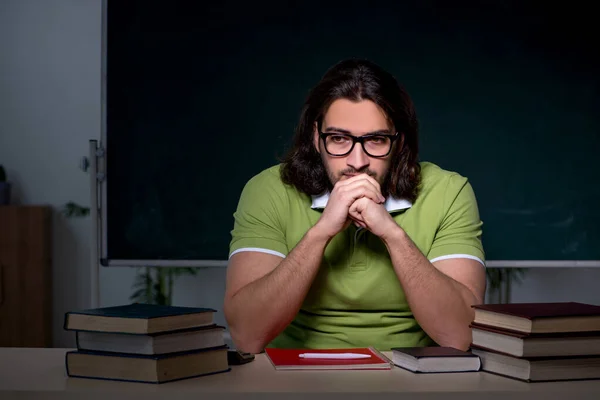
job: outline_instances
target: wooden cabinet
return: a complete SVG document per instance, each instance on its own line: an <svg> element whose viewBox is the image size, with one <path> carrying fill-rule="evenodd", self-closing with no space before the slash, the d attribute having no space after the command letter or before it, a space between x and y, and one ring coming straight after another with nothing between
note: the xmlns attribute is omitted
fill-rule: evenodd
<svg viewBox="0 0 600 400"><path fill-rule="evenodd" d="M50 207L42 206L0 206L0 347L52 347L52 316L51 223L52 214Z"/></svg>

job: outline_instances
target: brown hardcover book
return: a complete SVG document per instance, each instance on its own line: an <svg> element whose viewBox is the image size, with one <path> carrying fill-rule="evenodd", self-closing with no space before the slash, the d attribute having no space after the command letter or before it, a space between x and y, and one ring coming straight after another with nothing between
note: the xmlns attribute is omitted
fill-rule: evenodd
<svg viewBox="0 0 600 400"><path fill-rule="evenodd" d="M453 372L464 372L477 371L481 368L481 363L478 357L472 353L467 351L463 351L452 347L431 346L429 347L414 347L392 348L392 360L395 365L413 372L430 373Z"/></svg>
<svg viewBox="0 0 600 400"><path fill-rule="evenodd" d="M470 324L472 335L472 345L479 348L486 349L519 357L540 357L561 356L600 355L600 332L577 332L555 333L523 333L474 324Z"/></svg>
<svg viewBox="0 0 600 400"><path fill-rule="evenodd" d="M67 352L65 360L67 376L72 377L127 381L151 383L161 383L229 371L227 352L227 346L196 350L187 352L158 355L144 355L81 350Z"/></svg>
<svg viewBox="0 0 600 400"><path fill-rule="evenodd" d="M473 348L471 351L481 359L482 366L480 370L508 377L530 382L553 381L595 379L600 379L600 357L596 356L552 357L539 357L521 358L486 350Z"/></svg>
<svg viewBox="0 0 600 400"><path fill-rule="evenodd" d="M556 303L521 303L499 304L485 304L473 305L475 316L473 323L503 329L526 333L546 333L596 331L600 331L600 306L574 302L560 302Z"/></svg>

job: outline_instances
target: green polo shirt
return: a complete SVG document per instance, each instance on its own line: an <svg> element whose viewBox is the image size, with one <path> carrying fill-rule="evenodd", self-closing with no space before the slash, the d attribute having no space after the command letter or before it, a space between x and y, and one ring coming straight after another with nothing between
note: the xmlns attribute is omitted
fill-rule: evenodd
<svg viewBox="0 0 600 400"><path fill-rule="evenodd" d="M318 348L371 347L388 351L391 347L426 346L434 343L418 324L408 304L402 287L394 271L387 248L379 238L368 231L351 225L332 239L326 248L318 273L296 317L281 334L270 343L269 347ZM431 163L421 162L421 190L414 204L402 199L388 198L385 204L387 210L431 262L449 258L472 258L484 264L484 253L481 241L481 222L474 193L468 180L456 173L444 170ZM311 197L282 182L279 173L281 165L275 165L254 176L243 189L234 218L230 255L244 251L258 251L285 257L318 220L328 200L328 194Z"/></svg>

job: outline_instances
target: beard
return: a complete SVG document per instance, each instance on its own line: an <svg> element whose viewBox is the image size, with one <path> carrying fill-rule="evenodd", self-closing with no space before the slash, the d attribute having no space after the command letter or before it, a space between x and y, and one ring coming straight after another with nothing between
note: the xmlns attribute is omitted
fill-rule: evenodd
<svg viewBox="0 0 600 400"><path fill-rule="evenodd" d="M381 192L384 197L387 197L388 193L388 187L389 183L387 179L386 179L389 174L387 171L383 176L379 176L376 172L366 167L362 169L358 170L351 167L340 170L336 172L330 169L327 164L323 162L325 169L329 179L328 185L330 193L332 191L334 186L337 182L341 180L346 179L345 174L366 174L370 176L376 180L379 184L381 188Z"/></svg>

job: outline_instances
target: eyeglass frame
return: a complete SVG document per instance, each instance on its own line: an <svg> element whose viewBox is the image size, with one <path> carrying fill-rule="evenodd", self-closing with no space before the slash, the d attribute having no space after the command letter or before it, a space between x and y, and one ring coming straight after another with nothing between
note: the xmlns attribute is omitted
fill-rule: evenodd
<svg viewBox="0 0 600 400"><path fill-rule="evenodd" d="M323 132L319 130L319 136L323 142L326 152L330 155L336 157L342 157L346 156L352 152L357 142L360 143L363 150L369 157L377 158L381 158L386 157L390 154L395 140L397 140L400 136L399 131L394 134L385 134L377 133L369 134L361 136L355 136L350 134L337 132ZM382 137L380 136L387 137L391 140L390 145L388 152L386 154L377 156L371 155L366 149L364 145L364 140L375 136ZM353 142L350 148L346 153L340 154L334 154L329 151L326 144L326 140L328 136L342 136L351 138Z"/></svg>

